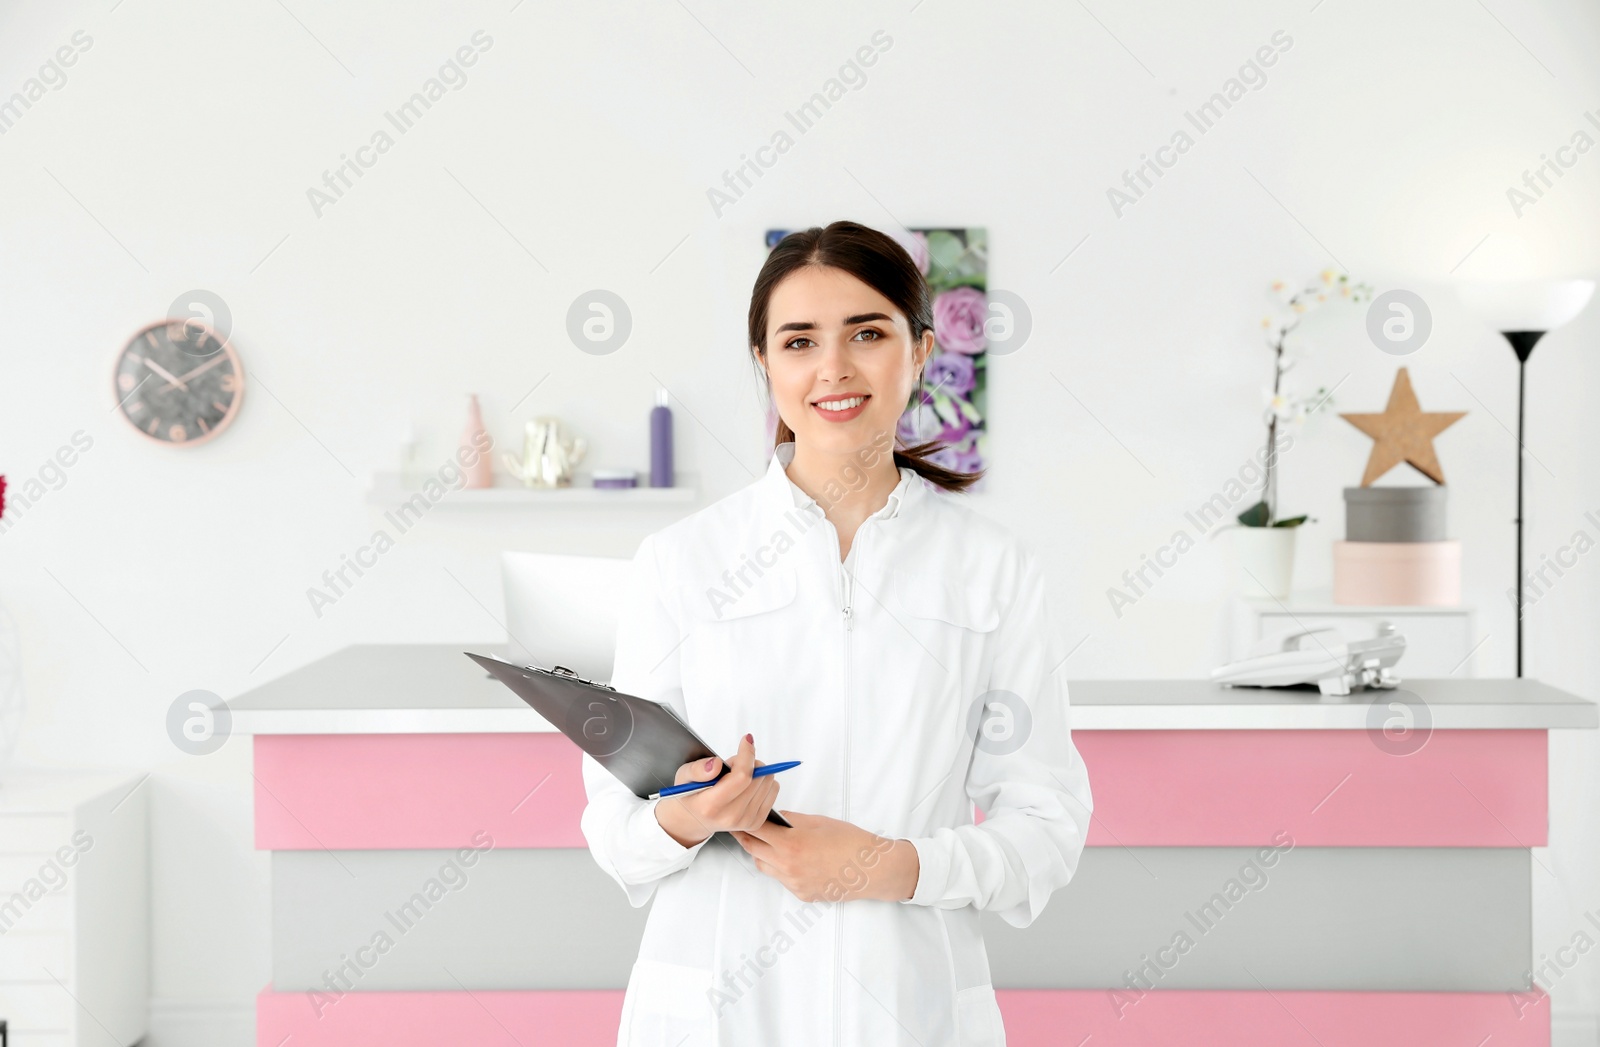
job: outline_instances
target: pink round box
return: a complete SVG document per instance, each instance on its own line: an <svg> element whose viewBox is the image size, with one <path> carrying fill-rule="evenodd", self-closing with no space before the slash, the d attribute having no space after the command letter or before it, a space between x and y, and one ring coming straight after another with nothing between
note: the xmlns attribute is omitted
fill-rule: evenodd
<svg viewBox="0 0 1600 1047"><path fill-rule="evenodd" d="M1420 542L1372 542L1339 540L1333 543L1333 602L1337 604L1375 606L1458 606L1461 593L1461 542L1457 539Z"/></svg>

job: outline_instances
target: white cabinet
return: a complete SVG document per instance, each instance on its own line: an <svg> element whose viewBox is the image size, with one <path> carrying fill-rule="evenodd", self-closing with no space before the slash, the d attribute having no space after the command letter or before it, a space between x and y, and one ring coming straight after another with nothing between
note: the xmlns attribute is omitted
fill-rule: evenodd
<svg viewBox="0 0 1600 1047"><path fill-rule="evenodd" d="M1374 636L1379 621L1388 619L1407 640L1406 651L1395 667L1401 678L1468 678L1476 675L1474 654L1484 637L1474 635L1475 610L1469 606L1440 607L1426 606L1357 606L1332 603L1328 590L1309 590L1280 601L1267 597L1232 597L1228 660L1236 661L1247 656L1251 643L1269 634L1296 628L1313 628L1333 624L1351 639Z"/></svg>
<svg viewBox="0 0 1600 1047"><path fill-rule="evenodd" d="M147 1033L149 930L146 774L17 771L0 781L0 1020L6 1021L10 1047L79 1047L135 1044Z"/></svg>

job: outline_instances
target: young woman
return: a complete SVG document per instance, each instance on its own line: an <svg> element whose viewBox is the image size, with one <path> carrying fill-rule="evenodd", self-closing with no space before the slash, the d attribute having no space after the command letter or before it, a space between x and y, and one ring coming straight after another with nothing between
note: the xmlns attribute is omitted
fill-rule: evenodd
<svg viewBox="0 0 1600 1047"><path fill-rule="evenodd" d="M733 756L682 767L677 782L720 779L716 785L663 799L642 801L585 754L583 833L596 860L636 908L655 898L627 988L617 1042L623 1047L916 1045L973 1047L1005 1044L978 916L984 910L1025 928L1076 871L1093 805L1086 771L1069 733L1062 639L1052 625L1036 555L1005 528L962 504L958 492L979 475L951 472L927 460L937 443L895 448L898 419L916 394L935 339L927 285L907 252L889 236L847 221L788 235L773 249L756 280L749 309L750 351L780 416L775 453L763 478L643 540L635 557L631 590L622 596L612 686L669 704L713 746ZM753 778L756 746L774 759L803 761L785 773ZM787 827L765 820L782 792Z"/></svg>

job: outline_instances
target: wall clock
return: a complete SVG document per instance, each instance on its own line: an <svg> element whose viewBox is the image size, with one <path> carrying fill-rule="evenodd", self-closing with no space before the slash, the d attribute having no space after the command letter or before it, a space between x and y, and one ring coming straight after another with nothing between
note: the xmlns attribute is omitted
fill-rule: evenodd
<svg viewBox="0 0 1600 1047"><path fill-rule="evenodd" d="M121 415L143 435L167 445L195 445L214 437L231 423L238 412L243 396L243 369L236 350L212 328L194 319L168 319L152 323L136 332L119 353L114 372L114 390Z"/></svg>

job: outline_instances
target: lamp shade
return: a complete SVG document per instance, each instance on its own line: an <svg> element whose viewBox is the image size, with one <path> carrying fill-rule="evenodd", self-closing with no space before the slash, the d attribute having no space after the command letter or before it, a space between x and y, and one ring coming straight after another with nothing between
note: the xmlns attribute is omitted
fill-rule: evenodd
<svg viewBox="0 0 1600 1047"><path fill-rule="evenodd" d="M1595 281L1584 279L1499 282L1471 282L1457 285L1457 293L1464 305L1487 324L1498 332L1521 331L1549 332L1563 326L1582 312L1596 289Z"/></svg>

